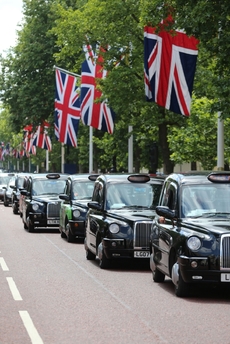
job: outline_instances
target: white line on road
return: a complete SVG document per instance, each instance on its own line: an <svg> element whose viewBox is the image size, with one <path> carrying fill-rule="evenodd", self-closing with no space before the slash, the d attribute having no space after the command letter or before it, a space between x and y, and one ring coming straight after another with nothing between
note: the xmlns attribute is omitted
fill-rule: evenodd
<svg viewBox="0 0 230 344"><path fill-rule="evenodd" d="M7 281L9 285L10 290L15 301L21 301L22 299L21 295L20 294L12 277L6 277Z"/></svg>
<svg viewBox="0 0 230 344"><path fill-rule="evenodd" d="M0 264L2 268L3 271L9 271L9 269L3 257L0 257Z"/></svg>
<svg viewBox="0 0 230 344"><path fill-rule="evenodd" d="M28 312L26 311L19 311L20 316L26 329L31 340L31 343L34 344L43 344L43 342L35 327L31 318Z"/></svg>

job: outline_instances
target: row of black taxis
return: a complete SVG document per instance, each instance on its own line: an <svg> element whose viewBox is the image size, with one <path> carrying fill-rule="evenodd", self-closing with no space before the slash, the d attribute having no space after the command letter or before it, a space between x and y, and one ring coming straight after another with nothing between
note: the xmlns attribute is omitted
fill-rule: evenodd
<svg viewBox="0 0 230 344"><path fill-rule="evenodd" d="M190 285L230 283L230 172L192 172L190 173L173 173L166 177L156 176L150 176L146 174L82 174L70 175L54 173L40 174L29 174L24 177L24 187L20 187L19 210L25 228L30 232L35 231L39 228L58 228L62 238L66 238L70 243L83 238L87 261L99 258L99 266L103 269L109 268L114 259L145 259L149 260L154 282L159 283L164 282L166 276L171 279L175 287L175 294L180 297L188 296L191 290Z"/></svg>

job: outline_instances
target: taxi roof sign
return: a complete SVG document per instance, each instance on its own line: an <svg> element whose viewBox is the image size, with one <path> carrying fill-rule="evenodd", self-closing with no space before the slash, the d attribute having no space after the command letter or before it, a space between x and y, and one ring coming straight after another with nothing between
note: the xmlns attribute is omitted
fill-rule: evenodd
<svg viewBox="0 0 230 344"><path fill-rule="evenodd" d="M224 173L218 172L220 173L212 173L207 176L208 180L215 183L230 183L230 172L228 173Z"/></svg>
<svg viewBox="0 0 230 344"><path fill-rule="evenodd" d="M60 174L56 173L50 173L46 175L46 178L51 179L56 179L60 178Z"/></svg>
<svg viewBox="0 0 230 344"><path fill-rule="evenodd" d="M127 179L131 182L136 183L145 183L149 181L150 181L150 179L149 175L143 174L132 174L134 175L129 175Z"/></svg>

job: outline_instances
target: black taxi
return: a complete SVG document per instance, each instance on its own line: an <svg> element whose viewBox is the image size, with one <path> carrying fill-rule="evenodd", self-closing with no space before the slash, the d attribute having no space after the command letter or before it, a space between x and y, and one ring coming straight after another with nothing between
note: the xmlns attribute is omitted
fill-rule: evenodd
<svg viewBox="0 0 230 344"><path fill-rule="evenodd" d="M112 260L120 258L132 258L136 259L149 258L150 254L149 247L150 231L152 222L155 216L155 211L158 201L164 178L158 177L151 177L146 174L107 174L98 176L95 182L92 201L88 203L89 210L87 214L85 243L86 257L89 260L94 260L98 255L100 268L104 269L109 267Z"/></svg>
<svg viewBox="0 0 230 344"><path fill-rule="evenodd" d="M26 189L20 190L22 197L23 195L21 209L22 207L22 219L24 226L24 228L31 232L38 228L50 228L54 227L59 228L60 211L60 207L61 201L59 198L59 194L63 193L66 183L68 176L67 174L51 173L35 173L28 176L26 185Z"/></svg>
<svg viewBox="0 0 230 344"><path fill-rule="evenodd" d="M85 238L85 221L88 208L87 203L91 200L94 187L94 183L99 174L75 174L69 176L67 180L65 189L64 190L64 194L60 194L59 198L64 201L61 203L60 214L60 220L59 229L62 238L67 238L67 242L73 242L77 239Z"/></svg>
<svg viewBox="0 0 230 344"><path fill-rule="evenodd" d="M159 283L164 282L165 276L169 276L175 286L175 294L179 297L188 296L191 289L191 285L198 285L202 283L212 284L230 283L230 172L221 172L214 172L194 173L178 174L174 173L168 176L165 180L160 198L159 204L156 209L157 214L154 220L150 236L150 248L151 252L150 263L154 281Z"/></svg>

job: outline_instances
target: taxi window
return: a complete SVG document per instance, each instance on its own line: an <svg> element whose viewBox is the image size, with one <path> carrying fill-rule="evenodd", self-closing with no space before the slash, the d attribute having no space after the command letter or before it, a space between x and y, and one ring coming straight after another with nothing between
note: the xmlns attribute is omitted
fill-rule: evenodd
<svg viewBox="0 0 230 344"><path fill-rule="evenodd" d="M144 207L154 209L158 201L161 188L161 184L157 188L151 184L125 183L120 184L113 184L109 185L107 189L106 206L107 209L117 209L125 207Z"/></svg>
<svg viewBox="0 0 230 344"><path fill-rule="evenodd" d="M95 184L93 194L92 200L98 202L100 204L104 203L103 202L103 184L99 181L97 182L95 182Z"/></svg>
<svg viewBox="0 0 230 344"><path fill-rule="evenodd" d="M84 181L80 182L75 182L73 186L73 198L77 200L78 199L89 199L89 201L92 197L93 190L94 186L94 183L92 182L87 181Z"/></svg>
<svg viewBox="0 0 230 344"><path fill-rule="evenodd" d="M220 212L226 213L230 213L230 184L212 184L210 185L202 185L184 186L182 190L181 201L181 209L182 217L203 216L201 215L209 212L213 213Z"/></svg>
<svg viewBox="0 0 230 344"><path fill-rule="evenodd" d="M164 206L168 206L171 210L175 210L176 208L176 191L174 185L172 183L168 183L165 187L163 191L162 200L162 205Z"/></svg>

